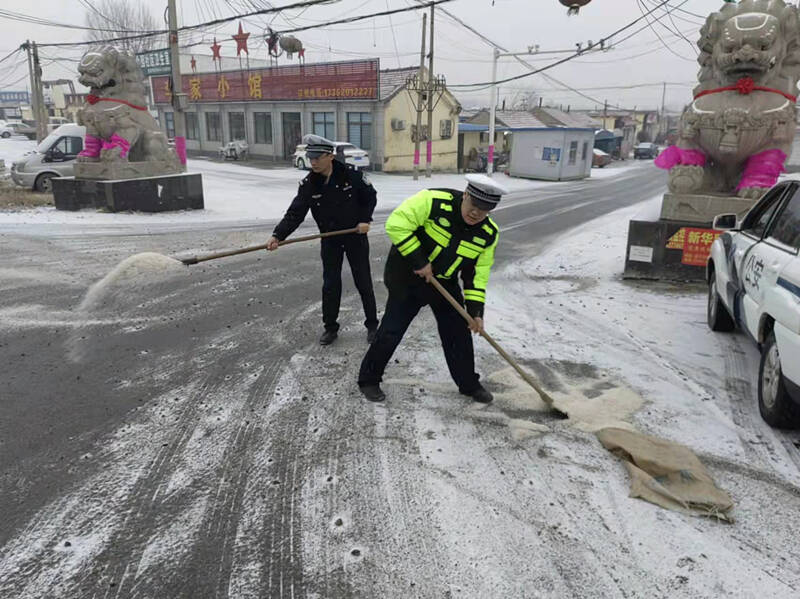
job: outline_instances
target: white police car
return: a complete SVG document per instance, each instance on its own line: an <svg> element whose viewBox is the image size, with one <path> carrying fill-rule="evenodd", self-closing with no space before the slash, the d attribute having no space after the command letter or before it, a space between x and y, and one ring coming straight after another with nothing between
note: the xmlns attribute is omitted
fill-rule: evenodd
<svg viewBox="0 0 800 599"><path fill-rule="evenodd" d="M708 326L715 331L731 331L737 326L750 335L761 347L758 387L759 408L763 419L772 426L788 428L800 425L800 181L781 182L767 192L737 225L735 214L718 215L714 220L714 228L725 231L713 244L707 265L708 297Z"/></svg>

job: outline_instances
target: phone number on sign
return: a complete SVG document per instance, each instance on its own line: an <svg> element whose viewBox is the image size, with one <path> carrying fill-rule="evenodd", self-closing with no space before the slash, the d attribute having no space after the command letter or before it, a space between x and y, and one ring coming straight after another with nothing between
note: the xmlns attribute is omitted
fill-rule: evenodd
<svg viewBox="0 0 800 599"><path fill-rule="evenodd" d="M298 90L298 98L370 98L375 96L376 87L359 87L357 88L306 88Z"/></svg>

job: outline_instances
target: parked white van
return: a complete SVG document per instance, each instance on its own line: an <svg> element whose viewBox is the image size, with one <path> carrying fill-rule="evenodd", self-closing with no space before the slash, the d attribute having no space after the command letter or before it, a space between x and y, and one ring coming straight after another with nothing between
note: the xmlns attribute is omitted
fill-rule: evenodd
<svg viewBox="0 0 800 599"><path fill-rule="evenodd" d="M12 163L11 170L11 179L18 185L44 192L52 191L52 177L73 176L75 159L82 150L85 133L85 127L74 124L66 124L57 128L40 143L35 150L28 153L18 160Z"/></svg>

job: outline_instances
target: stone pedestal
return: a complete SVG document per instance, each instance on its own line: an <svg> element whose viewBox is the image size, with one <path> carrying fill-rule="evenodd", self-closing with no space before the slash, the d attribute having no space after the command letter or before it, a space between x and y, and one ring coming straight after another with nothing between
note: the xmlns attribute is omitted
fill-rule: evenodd
<svg viewBox="0 0 800 599"><path fill-rule="evenodd" d="M733 213L742 218L756 202L752 200L731 196L677 194L666 193L663 198L660 219L656 221L630 221L626 249L624 278L681 281L705 281L705 266L713 240L721 233L711 228L714 217L719 214Z"/></svg>
<svg viewBox="0 0 800 599"><path fill-rule="evenodd" d="M73 166L76 179L121 180L157 177L176 174L180 174L181 166L168 161L159 162L155 161L139 162L106 162L102 161L92 162L76 162Z"/></svg>
<svg viewBox="0 0 800 599"><path fill-rule="evenodd" d="M55 204L58 210L79 210L83 208L105 209L111 212L130 211L153 212L194 209L204 209L204 203L201 174L197 173L142 178L115 180L96 180L65 177L52 179Z"/></svg>
<svg viewBox="0 0 800 599"><path fill-rule="evenodd" d="M735 196L666 193L663 198L660 216L660 220L691 222L710 226L715 216L725 213L736 213L740 218L755 204L755 200L742 198Z"/></svg>

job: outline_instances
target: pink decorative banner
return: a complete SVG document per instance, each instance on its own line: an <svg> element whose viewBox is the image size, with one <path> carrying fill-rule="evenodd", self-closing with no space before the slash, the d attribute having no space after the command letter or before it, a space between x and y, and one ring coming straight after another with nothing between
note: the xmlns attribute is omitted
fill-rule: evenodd
<svg viewBox="0 0 800 599"><path fill-rule="evenodd" d="M414 156L414 160L413 162L414 166L418 166L420 162L420 154L419 149L415 149Z"/></svg>
<svg viewBox="0 0 800 599"><path fill-rule="evenodd" d="M186 137L175 137L175 149L178 156L182 164L186 166L187 160L186 141Z"/></svg>

